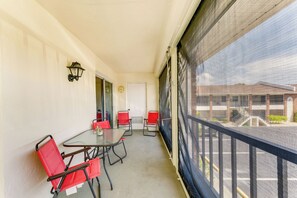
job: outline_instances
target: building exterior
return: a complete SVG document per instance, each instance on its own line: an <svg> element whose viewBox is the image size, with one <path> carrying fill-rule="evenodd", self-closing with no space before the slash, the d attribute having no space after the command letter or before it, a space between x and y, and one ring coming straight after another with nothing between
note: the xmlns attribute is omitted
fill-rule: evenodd
<svg viewBox="0 0 297 198"><path fill-rule="evenodd" d="M220 120L223 121L236 121L236 117L239 113L243 116L257 116L267 121L268 115L281 115L286 116L288 121L293 121L293 116L296 111L297 113L297 96L296 85L281 85L264 82L260 82L250 85L243 84L225 85L197 86L197 104L196 108L197 114L203 118Z"/></svg>

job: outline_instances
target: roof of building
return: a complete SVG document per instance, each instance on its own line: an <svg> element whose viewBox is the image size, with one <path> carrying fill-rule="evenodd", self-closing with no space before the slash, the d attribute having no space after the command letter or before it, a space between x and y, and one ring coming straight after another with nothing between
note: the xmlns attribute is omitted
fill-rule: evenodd
<svg viewBox="0 0 297 198"><path fill-rule="evenodd" d="M203 85L201 86L197 86L197 95L246 95L250 94L257 95L264 95L268 94L273 95L294 94L297 94L297 93L296 89L297 85L283 85L275 84L261 81L257 83L250 85L245 84L223 85L211 85L207 86Z"/></svg>

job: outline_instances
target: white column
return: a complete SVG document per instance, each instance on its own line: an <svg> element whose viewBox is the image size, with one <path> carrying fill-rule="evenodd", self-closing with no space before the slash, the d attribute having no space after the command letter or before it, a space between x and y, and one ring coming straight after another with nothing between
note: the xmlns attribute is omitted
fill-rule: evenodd
<svg viewBox="0 0 297 198"><path fill-rule="evenodd" d="M172 158L173 164L177 170L178 168L178 112L177 107L178 103L177 92L177 49L175 46L171 51L171 78L172 80L171 85L172 89L171 91L172 105L171 109L172 107Z"/></svg>
<svg viewBox="0 0 297 198"><path fill-rule="evenodd" d="M0 111L0 133L1 137L0 144L0 162L1 160L0 167L0 197L4 197L4 165L3 165L5 161L3 154L4 147L3 144L3 133L4 129L3 124L3 111ZM2 68L3 70L2 64L3 66L2 57L2 53L0 53L0 109L3 109L2 96L2 72L3 74ZM0 24L0 43L4 43L2 41L2 36L1 32L2 28L1 25L1 21Z"/></svg>

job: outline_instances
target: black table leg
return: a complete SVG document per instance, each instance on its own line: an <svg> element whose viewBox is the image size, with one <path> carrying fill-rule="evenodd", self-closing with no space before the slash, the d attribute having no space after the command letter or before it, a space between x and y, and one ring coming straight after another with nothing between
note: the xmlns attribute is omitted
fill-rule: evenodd
<svg viewBox="0 0 297 198"><path fill-rule="evenodd" d="M113 162L111 162L109 155L108 153L108 160L110 165L113 165L118 162L121 161L122 164L123 162L122 158L123 160L123 158L118 155L115 151L113 145L111 148L115 156L117 156L119 159Z"/></svg>
<svg viewBox="0 0 297 198"><path fill-rule="evenodd" d="M112 182L107 171L105 163L105 152L108 152L104 150L108 148L103 147L103 158L102 156L103 162L103 166L108 179L110 183L111 189L112 191L113 189L113 187Z"/></svg>

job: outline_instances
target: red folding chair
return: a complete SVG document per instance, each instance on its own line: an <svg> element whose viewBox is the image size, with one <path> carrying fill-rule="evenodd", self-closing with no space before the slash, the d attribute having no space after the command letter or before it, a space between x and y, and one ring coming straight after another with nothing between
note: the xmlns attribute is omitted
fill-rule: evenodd
<svg viewBox="0 0 297 198"><path fill-rule="evenodd" d="M98 121L94 120L93 123L93 129L96 129L97 126L102 128L103 129L110 129L111 128L110 124L108 120L104 121Z"/></svg>
<svg viewBox="0 0 297 198"><path fill-rule="evenodd" d="M133 134L132 125L132 121L129 116L129 111L119 111L117 115L117 125L118 129L120 127L128 127L128 130L126 130L125 135L131 136ZM126 132L131 132L127 134L126 133Z"/></svg>
<svg viewBox="0 0 297 198"><path fill-rule="evenodd" d="M110 115L108 111L106 111L105 116L104 118L102 111L101 113L101 111L97 111L97 117L96 115L97 118L96 119L97 121L110 120Z"/></svg>
<svg viewBox="0 0 297 198"><path fill-rule="evenodd" d="M110 166L111 165L112 165L120 161L122 162L120 163L123 163L122 159L124 159L127 155L127 153L124 141L125 141L125 138L121 138L119 142L115 145L111 147L111 148L113 152L119 159L113 162L111 162L110 157L108 152L107 154ZM102 128L103 129L110 129L111 127L109 121L102 121L100 122L95 122L93 123L93 127L94 129L98 126ZM114 147L119 145L122 144L124 149L124 155L122 156L120 156L115 152Z"/></svg>
<svg viewBox="0 0 297 198"><path fill-rule="evenodd" d="M52 184L52 188L50 192L54 195L54 198L58 197L59 193L68 189L76 186L87 181L92 193L93 197L96 198L96 196L91 183L90 180L96 178L99 188L99 195L101 198L100 184L98 176L100 176L100 164L99 157L70 167L70 164L74 156L79 153L84 152L86 153L89 148L85 148L68 154L60 153L56 144L54 140L51 135L48 135L36 144L35 148L37 152L39 158L48 176L47 182L49 180ZM65 164L64 159L70 157L70 159L67 165ZM49 139L46 141L44 140Z"/></svg>
<svg viewBox="0 0 297 198"><path fill-rule="evenodd" d="M159 116L159 112L157 111L149 111L148 113L148 117L144 119L143 128L143 135L146 136L150 136L155 137L157 132L158 132ZM155 130L149 130L149 128L155 128ZM146 132L145 130L146 127ZM155 134L152 134L153 133Z"/></svg>

